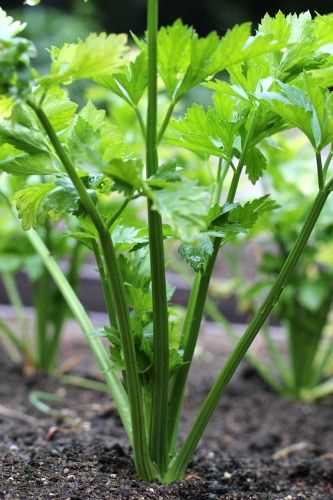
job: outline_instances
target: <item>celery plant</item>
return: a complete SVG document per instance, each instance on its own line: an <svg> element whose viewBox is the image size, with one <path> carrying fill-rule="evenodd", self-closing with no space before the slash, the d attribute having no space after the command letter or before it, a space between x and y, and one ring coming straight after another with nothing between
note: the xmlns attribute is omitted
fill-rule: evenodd
<svg viewBox="0 0 333 500"><path fill-rule="evenodd" d="M61 336L68 311L67 305L40 258L35 252L13 213L7 196L9 188L8 183L2 182L0 197L0 205L2 225L1 230L0 261L0 278L3 283L8 300L15 314L16 329L12 328L4 318L0 322L0 329L2 333L2 340L10 355L22 366L23 372L28 373L36 371L51 372L57 367L57 358ZM47 223L42 229L41 234L50 251L60 259L66 255L69 259L67 277L72 286L76 288L81 261L82 251L82 246L80 242L66 238ZM32 291L32 298L34 314L33 319L33 325L29 325L24 306L16 280L18 271L24 272L28 276Z"/></svg>
<svg viewBox="0 0 333 500"><path fill-rule="evenodd" d="M332 268L332 198L327 204L320 220L315 229L313 239L302 256L302 266L295 270L290 279L288 289L281 299L275 311L275 318L279 320L286 336L284 346L277 343L269 325L265 327L264 338L271 363L265 363L251 355L249 359L268 382L280 393L286 397L298 399L311 400L328 395L332 392L332 381L329 377L329 367L333 354L332 338L329 334L333 301ZM256 280L247 286L243 284L240 296L244 308L253 311L278 273L297 235L297 231L310 204L308 196L313 194L317 188L313 183L313 150L298 133L292 137L283 135L268 145L270 159L269 174L265 181L280 206L271 216L264 219L256 226L256 236L261 235L263 253ZM214 304L209 304L209 313L216 322L222 319ZM326 153L325 169L329 168L332 156L330 148ZM242 278L238 276L236 283Z"/></svg>
<svg viewBox="0 0 333 500"><path fill-rule="evenodd" d="M169 482L181 479L226 386L278 301L305 248L333 186L333 180L320 162L322 150L333 139L330 86L332 71L330 48L333 36L333 17L309 15L265 17L254 36L248 23L233 28L221 39L215 32L202 39L180 21L158 31L158 1L148 0L147 37L143 40L135 38L135 54L129 51L124 35L90 35L86 40L51 49L51 71L43 77L30 72L29 45L26 41L10 61L8 71L2 74L2 119L0 129L2 168L13 175L37 171L47 182L18 190L13 199L25 229L35 228L48 218L70 215L81 227L72 234L95 254L102 281L109 323L97 333L58 266L34 231L28 231L28 235L79 321L108 384L133 447L136 470L141 479ZM318 190L296 239L263 303L235 347L201 406L190 431L183 443L178 444L179 421L186 383L198 337L210 279L220 249L251 229L261 215L278 209L270 196L256 197L249 186L246 202L239 202L239 184L247 177L253 185L263 176L268 161L261 147L272 135L294 127L303 131L313 147L317 160ZM66 87L79 79L88 79L116 94L134 111L142 134L142 148L132 148L130 134L121 134L105 112L89 102L80 110L68 97ZM186 314L183 320L173 313L169 303L172 293L165 279L164 243L167 238L178 241L180 253L196 273ZM170 146L186 149L200 156L212 173L210 184L204 184L176 161L159 161L159 152ZM174 110L180 110L183 97L193 88L202 84L210 89L213 103L206 109L196 103L187 109L185 115L173 119ZM141 198L147 201L147 217L136 227L125 225L124 210ZM5 55L8 47L20 44L16 35L21 27L2 15L4 38L1 49ZM168 111L161 117L158 78L169 101ZM100 339L101 334L110 342L110 355ZM213 80L223 70L229 80ZM147 90L148 106L143 110L142 98ZM117 209L111 208L111 199L120 201Z"/></svg>

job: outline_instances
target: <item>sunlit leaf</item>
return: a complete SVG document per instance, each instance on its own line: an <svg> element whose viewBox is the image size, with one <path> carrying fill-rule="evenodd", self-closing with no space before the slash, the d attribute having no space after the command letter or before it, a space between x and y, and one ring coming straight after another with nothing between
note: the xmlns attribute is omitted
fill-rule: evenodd
<svg viewBox="0 0 333 500"><path fill-rule="evenodd" d="M75 80L84 79L89 79L101 84L106 83L111 76L119 72L123 67L126 61L125 57L128 51L126 43L127 39L126 35L108 35L102 33L100 34L91 34L83 41L72 44L66 44L61 48L52 48L51 53L52 63L51 74L43 79L42 82L46 83L70 83Z"/></svg>
<svg viewBox="0 0 333 500"><path fill-rule="evenodd" d="M148 80L148 68L147 49L143 48L136 57L134 61L129 63L129 65L124 68L122 72L109 79L110 80L104 79L103 84L105 87L109 88L118 95L133 105L137 105L141 99L147 86Z"/></svg>
<svg viewBox="0 0 333 500"><path fill-rule="evenodd" d="M42 207L44 201L47 195L54 187L54 183L44 183L42 184L36 184L23 189L19 191L15 194L14 201L24 230L35 228L45 220L46 214Z"/></svg>

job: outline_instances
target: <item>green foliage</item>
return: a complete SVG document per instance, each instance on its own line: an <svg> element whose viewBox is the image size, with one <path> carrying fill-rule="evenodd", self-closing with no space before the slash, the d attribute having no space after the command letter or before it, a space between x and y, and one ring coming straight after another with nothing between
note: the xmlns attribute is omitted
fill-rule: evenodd
<svg viewBox="0 0 333 500"><path fill-rule="evenodd" d="M119 71L124 65L127 52L125 35L111 35L107 36L105 33L98 34L91 34L86 39L75 44L66 44L61 48L52 47L51 51L52 65L50 75L42 78L41 81L42 85L49 86L60 83L69 84L76 80L85 79L90 79L102 85L107 85L108 79Z"/></svg>
<svg viewBox="0 0 333 500"><path fill-rule="evenodd" d="M159 59L159 71L171 99L177 100L188 91L208 78L243 61L262 54L271 52L278 48L275 41L271 35L267 35L251 37L251 23L245 23L228 31L221 40L214 32L203 38L199 38L193 29L183 24L181 20L177 20L172 26L161 29L158 37Z"/></svg>
<svg viewBox="0 0 333 500"><path fill-rule="evenodd" d="M139 190L143 184L142 176L143 164L141 160L135 159L112 159L109 163L105 170L106 175L110 176L115 182L116 188L121 191L125 190L123 191L130 193L135 190Z"/></svg>
<svg viewBox="0 0 333 500"><path fill-rule="evenodd" d="M234 142L236 138L237 130L241 124L233 123L219 114L217 109L209 108L207 112L200 104L195 104L187 110L186 116L181 119L173 121L171 125L171 131L168 137L168 143L188 149L204 157L213 156L231 158L233 151Z"/></svg>
<svg viewBox="0 0 333 500"><path fill-rule="evenodd" d="M309 139L314 148L319 151L333 140L332 101L332 97L330 92L319 87L316 82L312 80L308 77L304 76L298 83L298 87L288 85L281 82L276 82L276 92L274 90L258 94L259 98L268 101L275 113L282 117L289 124L302 130Z"/></svg>
<svg viewBox="0 0 333 500"><path fill-rule="evenodd" d="M124 68L122 72L117 74L108 80L104 80L103 84L106 88L110 88L113 92L135 107L138 104L143 95L148 83L148 75L147 66L148 62L146 49L141 49L139 53L136 55L135 60L131 62Z"/></svg>
<svg viewBox="0 0 333 500"><path fill-rule="evenodd" d="M233 28L221 38L214 32L203 38L180 21L157 32L157 0L149 2L148 35L143 41L134 37L137 48L130 50L125 35L91 34L84 40L51 49L51 68L43 77L32 71L25 44L23 66L29 76L22 92L21 62L16 54L10 61L0 100L0 168L18 181L13 198L24 229L39 228L47 234L54 221L93 251L99 271L109 323L97 334L61 272L33 232L28 233L79 320L107 380L133 447L138 474L144 479L168 482L184 477L185 470L224 389L251 344L268 319L288 281L297 287L297 294L288 289L281 299L290 320L303 330L298 340L292 335L295 385L314 383L300 368L301 352L309 365L314 366L320 335L309 337L319 316L321 330L325 322L327 307L326 284L313 279L304 287L301 268L296 268L301 256L313 261L312 247L306 245L333 188L330 168L331 153L326 158L322 149L332 142L332 101L330 91L332 71L332 16L316 16L313 20L309 14L266 16L253 36L249 22ZM262 263L270 266L269 279L254 287L262 292L270 281L270 291L218 376L184 444L176 451L176 440L185 386L200 328L209 284L219 250L253 236L266 223L281 216L279 235L285 249L286 219L293 232L283 256L272 256ZM297 177L287 182L296 188L278 206L274 199L276 192L269 183L263 197L251 186L270 173L277 153L273 143L283 130L293 135L296 127L308 138L316 166L311 172L312 183L319 186L312 204L308 215L298 209ZM196 273L185 315L171 304L173 290L166 284L164 248L176 244L182 257ZM64 88L81 79L95 83L85 104L72 102ZM182 98L200 84L209 89L211 98L207 107L197 103L186 108ZM5 17L1 21L13 47L20 45L16 30L22 28ZM289 174L277 175L274 181L282 187ZM103 334L109 343L110 354L97 339ZM291 199L297 203L292 213L285 212ZM0 53L7 57L6 43ZM40 312L44 296L40 291ZM299 320L303 310L306 320Z"/></svg>
<svg viewBox="0 0 333 500"><path fill-rule="evenodd" d="M27 176L30 175L48 175L56 173L58 171L50 165L49 158L47 155L38 154L34 155L24 155L20 154L22 155L10 157L0 161L0 171L6 172L10 174Z"/></svg>
<svg viewBox="0 0 333 500"><path fill-rule="evenodd" d="M22 125L14 123L9 120L3 120L0 124L0 139L2 143L10 144L22 152L29 154L48 154L48 146L44 136L37 130L32 130Z"/></svg>
<svg viewBox="0 0 333 500"><path fill-rule="evenodd" d="M77 109L77 104L70 100L66 91L59 87L55 86L48 90L43 101L43 106L45 110L52 125L57 132L62 132L69 128L71 124ZM86 117L90 119L93 117L89 116L90 117ZM84 112L81 113L84 115Z"/></svg>
<svg viewBox="0 0 333 500"><path fill-rule="evenodd" d="M188 242L196 239L200 232L206 228L206 217L210 196L209 191L199 186L192 182L183 180L182 182L167 183L162 189L158 189L151 192L151 196L153 200L153 207L160 213L163 218L164 222L170 226L174 237L179 238L183 241Z"/></svg>
<svg viewBox="0 0 333 500"><path fill-rule="evenodd" d="M277 305L275 313L285 330L288 348L288 358L279 352L280 348L272 333L267 332L265 336L271 359L272 385L284 395L299 399L312 400L325 395L322 388L332 356L331 339L327 335L333 301L332 274L332 259L324 256L331 254L332 220L332 201L328 202L315 230L314 236L302 257L302 265L291 275L288 287ZM277 276L293 244L302 221L309 207L309 197L315 190L313 183L313 154L310 148L298 134L292 139L288 136L282 136L268 146L266 152L270 158L269 172L274 196L280 203L279 209L272 212L257 223L257 232L263 235L266 240L256 282L244 286L241 295L241 302L246 309L255 309L260 298ZM265 373L268 367L261 371L262 361L254 359L255 366L259 367L259 373Z"/></svg>
<svg viewBox="0 0 333 500"><path fill-rule="evenodd" d="M22 222L22 226L25 231L33 227L38 227L45 219L46 215L43 208L43 203L47 195L54 187L54 183L45 183L43 184L36 184L23 189L17 192L14 200L20 217Z"/></svg>
<svg viewBox="0 0 333 500"><path fill-rule="evenodd" d="M263 153L257 147L253 147L246 153L245 158L246 172L252 184L255 184L262 176L267 167L267 160Z"/></svg>
<svg viewBox="0 0 333 500"><path fill-rule="evenodd" d="M237 204L223 206L219 214L215 214L210 226L211 233L221 236L223 242L232 241L240 235L247 234L254 226L258 222L259 218L277 208L277 204L266 195L266 196L249 201L243 205Z"/></svg>
<svg viewBox="0 0 333 500"><path fill-rule="evenodd" d="M197 240L191 243L183 243L179 249L179 253L184 260L188 263L195 272L203 271L209 259L213 253L213 243L211 238L207 234L203 234L197 238Z"/></svg>

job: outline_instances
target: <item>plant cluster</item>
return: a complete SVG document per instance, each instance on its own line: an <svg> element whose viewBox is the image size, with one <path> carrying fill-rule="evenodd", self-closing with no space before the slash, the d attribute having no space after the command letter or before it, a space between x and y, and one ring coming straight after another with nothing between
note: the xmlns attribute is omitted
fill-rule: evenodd
<svg viewBox="0 0 333 500"><path fill-rule="evenodd" d="M12 177L23 177L26 185L16 191L13 200L23 227L81 325L109 387L132 446L137 473L143 479L170 482L182 477L225 388L254 339L264 325L293 274L333 187L333 178L329 177L330 157L325 158L325 147L333 142L332 96L329 89L332 84L333 62L331 51L333 39L333 16L288 15L265 16L254 35L248 22L234 27L221 38L215 32L202 38L180 21L158 30L158 1L148 0L147 34L143 39L133 38L135 49L130 48L125 35L90 34L85 40L50 49L51 65L48 74L40 75L31 70L29 58L32 54L29 42L23 42L24 51L6 52L16 47L23 27L1 12L0 51L7 69L2 75L0 138L1 169ZM269 217L280 209L268 193L257 198L254 185L265 173L270 157L264 146L275 135L293 128L301 129L312 147L314 161L313 178L317 177L318 189L294 241L283 260L267 295L218 375L183 443L178 446L179 424L186 383L199 333L211 276L220 250L249 232L264 214ZM102 331L97 332L66 278L35 230L49 221L64 221L69 234L90 249L95 256L102 283L109 322ZM82 108L70 99L68 88L78 80L88 80L121 98L134 113L142 135L141 148L133 147L130 134L124 134L106 112L89 101ZM164 248L166 241L175 241L184 260L196 272L185 316L176 314L170 303L173 291L166 281ZM193 152L211 172L210 181L204 183L190 173L190 161L186 166L170 158L161 162L161 150L170 146ZM179 114L182 99L199 84L211 91L211 103L207 108L195 103ZM124 213L139 200L146 201L146 215L137 226L127 225ZM246 176L249 182L245 201L238 197L240 181ZM168 101L167 111L161 114L160 98ZM29 183L30 176L42 176L42 182ZM110 348L106 348L100 337L106 338Z"/></svg>

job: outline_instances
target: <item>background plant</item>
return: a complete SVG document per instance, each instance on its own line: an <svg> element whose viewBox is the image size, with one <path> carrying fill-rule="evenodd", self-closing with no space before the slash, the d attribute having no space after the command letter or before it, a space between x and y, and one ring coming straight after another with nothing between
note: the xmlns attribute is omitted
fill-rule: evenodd
<svg viewBox="0 0 333 500"><path fill-rule="evenodd" d="M21 228L9 203L8 197L12 191L21 187L27 182L26 178L16 179L15 186L10 186L6 178L6 174L2 174L1 182L1 220L0 275L10 304L15 314L15 319L14 323L6 318L0 319L0 326L2 334L2 340L10 354L16 362L20 363L24 372L30 374L37 370L46 372L50 372L57 368L57 359L63 327L68 315L68 307L46 268ZM67 279L76 290L83 255L82 244L62 234L48 221L40 231L40 235L51 253L59 260L68 259ZM32 322L27 318L17 281L18 272L23 272L28 276L32 289L32 302L34 314Z"/></svg>
<svg viewBox="0 0 333 500"><path fill-rule="evenodd" d="M276 341L269 325L264 329L264 337L270 357L270 364L266 365L252 354L249 358L268 382L279 392L288 397L310 400L330 394L332 387L329 372L332 356L332 340L330 334L331 311L333 298L331 245L332 235L332 205L331 200L327 203L314 232L314 237L302 256L302 264L290 277L289 285L275 309L274 318L280 322L285 329L287 338L287 346L282 345ZM258 274L253 282L244 287L244 277L238 268L237 277L230 282L229 290L239 290L241 282L240 302L243 310L254 312L268 287L272 284L297 235L298 230L309 206L309 196L313 195L315 188L313 184L312 171L313 164L312 151L304 138L298 134L280 136L266 145L270 159L270 163L263 187L263 191L274 192L274 198L278 201L280 208L261 221L256 228L256 235L258 239L257 249L262 253ZM209 312L215 320L226 322L214 305L209 303ZM287 348L287 353L280 352L283 347ZM332 157L328 150L327 161Z"/></svg>
<svg viewBox="0 0 333 500"><path fill-rule="evenodd" d="M65 277L41 240L32 229L27 234L79 321L109 386L132 445L137 472L141 478L169 482L182 477L225 387L276 304L304 250L333 186L321 153L332 140L331 94L327 88L331 85L332 63L330 50L333 17L287 16L265 17L254 36L248 23L235 27L222 38L213 33L203 39L180 21L157 32L158 2L148 0L147 38L134 40L137 47L136 58L129 49L124 35L91 35L84 41L51 50L52 67L46 76L31 73L29 58L33 51L29 43L16 38L22 27L2 14L2 52L6 71L2 78L2 118L0 130L1 147L6 169L16 176L25 173L44 175L45 182L17 190L14 199L24 229L35 228L50 218L75 220L81 226L70 233L94 252L101 278L110 323L101 331L96 331ZM317 166L312 175L318 179L318 190L296 239L265 299L229 357L204 401L184 442L177 448L180 415L186 382L199 332L210 279L219 250L250 230L261 216L278 208L268 195L256 197L252 188L244 202L236 202L240 178L245 174L253 185L264 174L268 161L262 148L272 135L293 127L303 130L313 148ZM80 109L68 97L66 86L86 78L118 95L134 112L143 137L144 155L132 147L131 141L104 112L89 102ZM184 319L175 313L169 303L172 292L165 279L164 240L177 240L180 254L196 273ZM202 158L212 174L210 185L193 178L175 161L159 162L161 141L190 151ZM203 83L212 91L212 101L208 109L194 103L181 118L172 119L175 108L189 90ZM139 228L119 224L119 218L139 197L147 201L147 217ZM169 103L166 113L160 117L158 76ZM111 348L111 357L99 337L106 336ZM147 109L142 110L140 100L147 90ZM226 75L226 80L212 80L221 71ZM7 50L20 46L9 59ZM113 198L120 201L117 210L112 203Z"/></svg>

